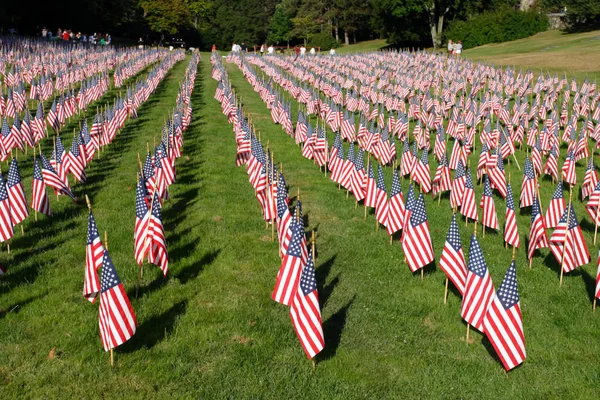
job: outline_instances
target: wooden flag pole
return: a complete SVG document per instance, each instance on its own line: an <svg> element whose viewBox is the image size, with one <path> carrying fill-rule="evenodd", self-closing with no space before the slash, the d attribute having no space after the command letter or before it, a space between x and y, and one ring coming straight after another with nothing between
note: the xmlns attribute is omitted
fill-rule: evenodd
<svg viewBox="0 0 600 400"><path fill-rule="evenodd" d="M448 291L449 281L448 277L446 277L445 282L444 303L445 306L447 303L447 297Z"/></svg>
<svg viewBox="0 0 600 400"><path fill-rule="evenodd" d="M313 260L317 259L316 258L315 245L315 232L313 229L312 233L311 242L312 250Z"/></svg>
<svg viewBox="0 0 600 400"><path fill-rule="evenodd" d="M563 244L563 249L562 253L561 266L559 286L562 286L563 280L564 270L565 254L565 250L569 235L570 231L569 226L570 217L570 213L572 205L572 186L570 186L569 199L567 214L566 225L566 231L565 238Z"/></svg>

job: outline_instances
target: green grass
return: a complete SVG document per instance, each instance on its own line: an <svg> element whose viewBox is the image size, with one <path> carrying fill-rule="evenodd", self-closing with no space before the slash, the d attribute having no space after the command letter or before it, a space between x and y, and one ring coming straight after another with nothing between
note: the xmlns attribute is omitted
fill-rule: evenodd
<svg viewBox="0 0 600 400"><path fill-rule="evenodd" d="M386 39L377 39L373 40L365 41L358 42L354 44L348 45L349 46L344 45L336 49L336 53L341 54L359 52L363 52L376 51L382 49L388 45Z"/></svg>
<svg viewBox="0 0 600 400"><path fill-rule="evenodd" d="M554 30L537 34L531 37L515 41L496 44L489 44L464 51L464 55L470 59L492 63L496 65L513 66L520 68L532 69L536 72L545 72L555 73L562 77L566 71L568 78L575 77L582 80L588 77L592 80L600 78L600 31L572 34Z"/></svg>
<svg viewBox="0 0 600 400"><path fill-rule="evenodd" d="M523 248L518 251L519 280L528 355L525 365L507 375L482 342L482 336L472 332L473 343L467 347L464 338L466 328L459 315L460 299L451 291L447 305L443 306L444 276L440 269L428 268L424 281L410 274L397 240L392 247L382 229L376 232L373 214L363 221L363 212L307 159L279 127L272 124L267 109L234 65L229 67L231 79L265 144L269 143L277 161L281 161L291 195L300 187L308 229L317 231L317 276L327 345L314 371L306 358L291 326L288 310L270 299L280 261L276 243L271 242L244 168L235 168L235 137L213 96L217 84L210 76L209 54L203 54L192 102L195 116L185 136L184 155L177 162L177 178L163 212L170 257L170 274L163 280L159 268L146 266L139 298L134 297L138 269L133 258L134 191L137 156L160 134L164 117L172 110L187 61L177 64L147 103L140 108L138 120L129 121L114 142L88 170L89 182L74 189L77 195L89 194L99 230L107 230L111 256L129 294L140 325L134 338L115 350L115 366L112 370L98 334L98 304L91 305L81 297L84 271L87 211L84 205L51 198L55 217L26 221L25 236L15 235L9 257L2 247L0 259L10 270L0 281L0 391L4 398L134 398L374 398L484 398L497 393L507 398L589 398L597 393L600 321L591 311L590 294L596 268L591 264L569 275L559 289L556 263L549 262L547 249L535 259L532 270L526 269ZM510 251L503 249L501 233L488 232L481 242L496 287L510 263ZM427 208L437 260L440 254L451 216L446 197L439 208L428 197ZM529 212L518 218L522 241L527 236ZM545 181L541 187L545 207L554 189ZM510 164L514 187L518 187L522 175ZM474 225L464 227L460 227L464 246ZM23 176L31 177L31 162L22 164ZM494 197L499 214L503 216L504 201ZM589 222L584 228L589 245L592 233ZM584 217L579 201L576 208L579 218ZM578 167L580 183L584 167ZM24 180L29 191L30 178Z"/></svg>

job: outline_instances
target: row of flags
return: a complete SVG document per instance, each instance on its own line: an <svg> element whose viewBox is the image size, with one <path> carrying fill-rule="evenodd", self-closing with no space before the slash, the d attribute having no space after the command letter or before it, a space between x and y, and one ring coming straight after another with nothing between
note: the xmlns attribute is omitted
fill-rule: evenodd
<svg viewBox="0 0 600 400"><path fill-rule="evenodd" d="M472 293L463 303L461 313L467 322L488 335L506 369L511 370L525 359L525 350L516 283L516 267L514 259L496 295L490 277L486 296L481 293ZM530 261L536 249L550 246L563 271L568 272L591 261L571 203L568 208L556 201L551 202L546 219L552 219L556 228L550 240L546 238L544 219L539 206L537 177L532 155L526 158L519 207L532 207L532 219L528 255ZM406 214L392 212L391 221L408 217L409 223L391 224L403 228L401 239L408 264L413 272L433 261L433 251L424 206L419 208L413 194L413 183L420 186L423 192L432 191L427 160L428 147L424 147L422 158L417 158L415 149L411 163L402 158L401 175L410 175L409 197L404 205L396 208ZM501 196L506 198L505 241L515 249L520 245L516 222L512 189L505 176L502 161L515 153L514 144L510 141L508 146L506 135L502 132L494 155L486 152L485 146L491 144L482 138L482 152L494 156L494 162L488 170L489 159L484 158L483 193L479 206L482 210L481 224L492 229L500 229L491 190L496 189ZM354 145L350 139L348 159L343 158L341 128L341 124L334 131L336 135L330 155L341 154L340 161L330 158L328 162L332 180L338 182L341 175L344 187L355 194L357 202L364 199L365 208L377 206L378 191L385 194L385 185L378 182L383 182L382 165L378 165L379 179L375 180L371 165L365 171L363 151L368 154L359 141L359 156L355 159ZM441 190L451 190L450 203L455 210L460 206L464 217L478 220L474 198L473 183L470 171L465 174L466 152L456 163L455 180L451 181L445 146L439 156L440 165L435 175ZM440 263L447 276L463 294L470 268L460 266L460 260L465 261L462 253L448 244L453 232L459 233L453 216L449 235ZM265 80L258 79L256 73L237 59L231 59L238 63L245 76L264 101L275 105L279 96L270 97L263 94L272 90L272 85L265 91ZM568 156L562 171L566 184L575 185L574 180L569 181L568 177L574 175L575 161L573 155L576 144L573 140L569 145ZM590 157L582 192L590 194L590 185L597 183L597 175ZM477 262L477 244L474 236L471 245L475 264L485 264L480 248L481 260ZM394 165L392 188L396 184L401 193L397 170ZM386 218L378 206L375 213L379 222L385 223ZM307 156L307 142L290 133L298 143L304 143L303 156ZM563 184L560 180L554 197L562 199ZM297 127L308 123L300 109ZM480 268L478 276L483 277L487 271ZM229 90L221 84L217 92ZM385 209L385 201L380 201L381 210ZM301 131L301 135L311 128L306 126ZM443 126L439 125L438 135L443 132ZM345 162L349 159L351 165L347 169ZM409 143L407 130L404 143ZM599 191L595 201L596 206L600 197ZM386 207L389 221L389 201ZM460 238L455 242L460 250ZM484 330L484 320L488 325L488 330ZM462 146L458 138L454 143ZM268 75L268 67L262 70ZM416 150L418 132L414 144ZM282 123L274 118L274 123ZM455 249L447 252L447 247ZM483 289L478 282L478 290ZM473 306L473 299L478 299Z"/></svg>
<svg viewBox="0 0 600 400"><path fill-rule="evenodd" d="M115 87L121 87L125 80L136 74L149 64L160 61L168 54L168 50L158 49L118 48L110 46L94 47L75 44L67 45L60 43L13 37L4 40L0 49L0 73L4 87L0 87L0 99L4 99L3 93L7 94L6 102L13 100L13 96L20 100L26 100L25 86L29 87L29 100L38 99L42 101L48 100L52 95L60 95L71 90L80 83L88 82L91 78L106 75L112 70Z"/></svg>
<svg viewBox="0 0 600 400"><path fill-rule="evenodd" d="M223 68L217 73L212 75L226 91L215 92L215 99L221 103L222 110L232 125L237 145L236 166L246 165L249 181L255 190L256 197L263 213L263 218L271 224L273 235L276 227L279 244L279 254L282 260L277 276L272 296L273 300L289 307L290 318L297 336L308 358L313 359L325 346L314 264L314 236L310 250L306 237L302 215L302 204L298 198L294 213L290 212L287 187L283 174L277 167L268 148L266 152L256 135L250 122L245 118L234 93L229 89L228 78ZM214 67L221 64L220 57L214 52L210 60Z"/></svg>
<svg viewBox="0 0 600 400"><path fill-rule="evenodd" d="M433 195L446 191L451 190L450 205L454 208L460 207L461 213L468 219L478 220L478 214L474 199L473 183L470 172L463 172L468 157L462 149L459 157L455 157L457 145L460 149L460 141L456 140L449 164L445 149L433 149L440 161L432 183L427 158L427 147L423 151L422 156L418 159L416 149L417 137L413 143L413 151L411 156L408 143L409 136L406 132L404 149L400 161L400 176L410 175L410 179L420 186L422 191L427 193L433 190ZM503 159L514 153L515 147L502 146L509 149L504 152L499 143L495 155L485 151L489 142L483 141L477 172L484 171L483 179L484 189L479 206L482 210L481 225L498 231L499 224L491 189L496 189L501 196L507 199L506 207L504 236L506 243L516 247L520 246L512 195L512 189L506 178ZM351 141L347 160L343 160L342 138L338 129L330 154L338 156L329 160L329 167L332 179L354 193L357 201L367 198L367 203L371 204L375 194L366 193L367 189L375 187L372 170L365 171L360 142L358 159L354 160L354 146ZM537 170L541 172L541 154L534 146L531 159L526 156L520 199L520 208L531 207L537 194L538 182L534 160L539 159ZM553 252L566 273L590 261L584 240L579 242L584 244L580 246L570 245L581 236L579 227L572 236L570 241L563 246L565 252L570 254L571 247L579 249L580 257L562 257L562 252ZM544 229L538 228L540 220L534 206L533 212L528 254L530 261L536 249L548 247ZM581 194L589 194L598 182L598 177L593 163L593 159L589 158ZM555 227L559 217L567 218L564 206L560 208L560 203L552 200L546 218L553 224L549 227ZM575 159L568 155L562 170L563 179L570 185L575 184ZM243 73L253 85L256 91L260 93L263 87L256 78L252 79L255 74L246 67ZM305 150L310 143L299 139L296 131L295 138L297 143L304 143L303 155L311 154ZM454 169L452 164L456 165L455 180L450 184L450 169ZM555 193L562 197L563 182L559 182ZM572 155L575 142L569 142L568 154ZM385 223L384 213L378 211L379 221ZM553 159L556 166L556 158L551 153L546 169ZM340 174L336 174L337 165L343 165ZM306 119L299 119L297 126L306 123ZM560 230L554 236L560 242ZM382 182L379 186L382 192L386 189ZM571 229L579 226L575 221ZM387 219L399 219L393 215ZM261 95L262 100L270 100ZM551 176L558 179L557 173ZM380 202L384 210L384 202ZM340 175L342 180L336 180ZM593 208L591 203L587 208ZM392 228L388 233L394 233ZM391 197L399 195L395 193Z"/></svg>
<svg viewBox="0 0 600 400"><path fill-rule="evenodd" d="M163 129L163 138L152 157L149 152L144 167L140 167L137 181L134 244L136 261L141 267L145 259L161 268L166 277L168 269L168 256L166 240L162 218L162 201L164 197L159 192L159 180L166 178L160 171L168 165L172 168L173 177L171 182L165 185L165 189L175 181L175 159L181 155L182 136L191 121L192 109L190 100L200 55L194 54L190 61L179 89L175 110ZM99 312L99 330L105 352L111 350L127 341L135 334L137 322L134 310L108 252L107 244L103 244L88 200L89 211L86 250L86 265L84 279L83 296L92 303L99 297L100 301ZM181 55L175 55L163 61L167 67L164 76L172 65L169 59L182 60ZM100 277L97 271L101 268Z"/></svg>
<svg viewBox="0 0 600 400"><path fill-rule="evenodd" d="M49 197L45 188L50 187L57 196L65 195L77 200L70 187L69 174L78 182L84 183L86 179L85 169L93 159L94 155L101 150L101 146L110 144L124 124L128 116L137 113L125 114L114 113L106 122L90 132L87 126L87 121L82 121L81 129L74 135L69 152L65 148L59 135L53 137L53 150L49 160L41 151L41 146L38 145L38 152L34 151L32 189L31 204L26 198L16 157L11 160L6 182L0 172L0 242L7 241L13 237L15 227L23 222L29 215L29 208L33 209L37 221L37 213L52 216ZM147 78L151 94L176 62L184 58L184 53L176 52L165 59L150 72ZM147 100L146 94L143 99Z"/></svg>

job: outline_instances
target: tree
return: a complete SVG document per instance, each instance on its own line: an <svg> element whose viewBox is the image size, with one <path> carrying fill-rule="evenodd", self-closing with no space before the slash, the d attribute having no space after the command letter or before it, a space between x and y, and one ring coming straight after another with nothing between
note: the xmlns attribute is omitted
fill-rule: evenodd
<svg viewBox="0 0 600 400"><path fill-rule="evenodd" d="M140 0L139 6L144 10L143 16L151 30L164 33L175 34L183 27L189 24L189 10L182 0Z"/></svg>
<svg viewBox="0 0 600 400"><path fill-rule="evenodd" d="M291 16L289 13L289 9L286 9L286 4L283 2L276 6L275 12L271 20L269 28L268 40L277 44L281 42L287 42L289 47L289 41L293 38L292 34L293 24L292 26Z"/></svg>
<svg viewBox="0 0 600 400"><path fill-rule="evenodd" d="M327 22L327 6L324 0L303 0L297 11L296 17L292 18L291 21L294 27L292 34L303 39L306 46L311 34L319 32L323 32L325 25Z"/></svg>
<svg viewBox="0 0 600 400"><path fill-rule="evenodd" d="M339 19L340 25L344 32L344 41L346 45L350 45L350 35L354 36L354 42L356 42L356 37L355 33L360 30L363 31L368 31L368 27L367 24L372 11L369 5L369 3L362 0L338 0L338 3L340 11Z"/></svg>
<svg viewBox="0 0 600 400"><path fill-rule="evenodd" d="M184 0L187 7L194 29L198 30L201 23L206 20L211 10L212 4L209 0Z"/></svg>

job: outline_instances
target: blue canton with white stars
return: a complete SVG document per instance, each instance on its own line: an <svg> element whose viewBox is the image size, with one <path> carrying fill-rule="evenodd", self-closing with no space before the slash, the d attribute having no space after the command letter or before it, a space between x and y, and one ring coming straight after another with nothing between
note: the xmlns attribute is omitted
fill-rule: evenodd
<svg viewBox="0 0 600 400"><path fill-rule="evenodd" d="M88 218L88 230L87 243L88 245L92 244L94 240L98 238L99 236L98 230L92 213L90 211Z"/></svg>
<svg viewBox="0 0 600 400"><path fill-rule="evenodd" d="M10 166L7 178L7 184L8 188L14 187L15 186L21 183L21 179L16 159L13 158L10 164Z"/></svg>
<svg viewBox="0 0 600 400"><path fill-rule="evenodd" d="M302 272L300 282L300 287L305 297L317 289L316 277L315 273L314 262L312 255L312 250L310 250L308 256L307 263Z"/></svg>
<svg viewBox="0 0 600 400"><path fill-rule="evenodd" d="M467 266L470 271L475 274L481 278L484 277L487 270L487 266L484 258L482 250L475 236L476 235L472 235L470 244L468 264Z"/></svg>
<svg viewBox="0 0 600 400"><path fill-rule="evenodd" d="M420 193L419 197L412 211L410 217L410 221L413 228L424 223L427 221L427 216L425 206L424 197L423 193Z"/></svg>
<svg viewBox="0 0 600 400"><path fill-rule="evenodd" d="M450 245L456 252L460 251L462 247L461 241L455 214L453 214L449 230L447 236L446 240Z"/></svg>
<svg viewBox="0 0 600 400"><path fill-rule="evenodd" d="M114 287L118 286L121 282L113 263L109 255L107 250L105 250L103 258L101 280L101 292L105 292L109 290Z"/></svg>
<svg viewBox="0 0 600 400"><path fill-rule="evenodd" d="M497 296L500 302L505 310L510 308L517 304L520 300L517 283L516 270L516 262L513 260L497 292Z"/></svg>

